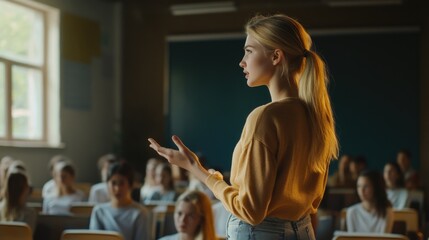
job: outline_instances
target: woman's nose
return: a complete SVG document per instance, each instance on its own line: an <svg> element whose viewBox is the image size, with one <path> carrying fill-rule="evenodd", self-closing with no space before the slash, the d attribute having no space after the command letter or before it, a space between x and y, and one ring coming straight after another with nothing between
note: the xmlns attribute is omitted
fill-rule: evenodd
<svg viewBox="0 0 429 240"><path fill-rule="evenodd" d="M242 59L239 63L239 65L242 69L243 68L245 67L245 63Z"/></svg>

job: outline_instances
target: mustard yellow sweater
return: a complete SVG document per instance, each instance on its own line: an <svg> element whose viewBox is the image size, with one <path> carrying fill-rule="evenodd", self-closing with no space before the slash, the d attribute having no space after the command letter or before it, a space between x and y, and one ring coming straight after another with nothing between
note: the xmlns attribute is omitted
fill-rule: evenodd
<svg viewBox="0 0 429 240"><path fill-rule="evenodd" d="M207 185L230 212L239 218L252 225L256 225L261 222L267 217L274 217L295 221L311 213L315 213L323 195L327 179L329 162L321 159L307 159L310 145L310 124L305 103L296 98L287 98L280 101L270 103L259 107L252 111L246 121L241 137L234 150L231 171L231 186L214 174L210 175L206 180Z"/></svg>

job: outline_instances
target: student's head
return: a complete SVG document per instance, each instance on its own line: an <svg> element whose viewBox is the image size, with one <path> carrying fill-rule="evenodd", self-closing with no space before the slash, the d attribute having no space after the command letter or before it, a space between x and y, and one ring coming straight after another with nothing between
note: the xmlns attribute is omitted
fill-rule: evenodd
<svg viewBox="0 0 429 240"><path fill-rule="evenodd" d="M107 154L100 157L97 163L99 171L100 171L102 183L107 181L107 176L109 168L110 165L117 161L117 159L115 155L113 154Z"/></svg>
<svg viewBox="0 0 429 240"><path fill-rule="evenodd" d="M4 184L2 183L6 181L7 171L10 165L14 160L12 157L8 156L4 156L0 161L0 190L3 185Z"/></svg>
<svg viewBox="0 0 429 240"><path fill-rule="evenodd" d="M172 174L172 169L169 163L162 163L156 166L156 176L155 178L156 184L161 186L165 189L167 190L171 190L174 189L174 182Z"/></svg>
<svg viewBox="0 0 429 240"><path fill-rule="evenodd" d="M111 165L108 172L107 177L108 188L112 198L119 200L127 200L131 199L131 193L134 180L134 169L127 162L124 161L120 162L116 162Z"/></svg>
<svg viewBox="0 0 429 240"><path fill-rule="evenodd" d="M365 157L361 155L360 155L351 159L349 166L350 171L353 177L355 177L359 176L360 172L361 172L367 168L367 162Z"/></svg>
<svg viewBox="0 0 429 240"><path fill-rule="evenodd" d="M203 193L198 191L189 191L182 194L178 199L176 203L174 219L175 221L176 230L181 234L185 234L194 238L192 239L197 239L206 240L215 239L215 235L213 215L212 210L210 199Z"/></svg>
<svg viewBox="0 0 429 240"><path fill-rule="evenodd" d="M8 203L9 207L15 208L19 208L24 206L29 192L29 184L27 176L25 172L19 169L15 168L9 171L6 178L5 187L3 190L3 195L5 199Z"/></svg>
<svg viewBox="0 0 429 240"><path fill-rule="evenodd" d="M50 160L48 164L48 169L53 179L54 178L55 178L54 174L55 174L54 168L55 170L55 165L60 162L70 162L70 161L66 156L62 155L54 155Z"/></svg>
<svg viewBox="0 0 429 240"><path fill-rule="evenodd" d="M256 16L249 20L245 27L247 37L244 49L245 53L243 58L239 64L246 76L248 86L254 87L264 85L270 88L273 86L290 86L290 89L294 89L298 90L299 98L308 105L310 121L312 124L312 135L310 138L313 142L309 151L309 159L322 159L323 164L332 159L338 157L338 144L335 132L334 124L334 120L327 88L328 80L325 65L323 61L318 54L311 49L312 45L312 41L310 36L299 22L285 15L277 14L269 16ZM270 81L280 81L273 83Z"/></svg>
<svg viewBox="0 0 429 240"><path fill-rule="evenodd" d="M351 157L349 155L345 154L344 155L343 154L339 160L339 165L338 170L341 172L349 172L349 166L351 161Z"/></svg>
<svg viewBox="0 0 429 240"><path fill-rule="evenodd" d="M385 217L386 212L386 208L391 206L386 194L385 185L382 175L378 171L370 170L366 170L361 172L357 180L357 190L359 197L362 202L366 202L374 205L378 215Z"/></svg>
<svg viewBox="0 0 429 240"><path fill-rule="evenodd" d="M56 183L59 187L69 187L73 186L75 179L76 174L74 166L69 162L67 161L61 161L57 163L56 163L54 167L54 179Z"/></svg>
<svg viewBox="0 0 429 240"><path fill-rule="evenodd" d="M145 174L145 180L144 184L155 185L156 169L157 165L161 162L159 159L155 158L150 158L147 162L146 167Z"/></svg>
<svg viewBox="0 0 429 240"><path fill-rule="evenodd" d="M397 154L397 162L401 168L402 171L405 172L410 168L411 164L411 153L409 150L405 149L401 149Z"/></svg>
<svg viewBox="0 0 429 240"><path fill-rule="evenodd" d="M387 188L397 188L404 187L405 183L404 182L404 177L402 173L401 169L398 163L393 161L385 164L384 168L383 173L384 180Z"/></svg>

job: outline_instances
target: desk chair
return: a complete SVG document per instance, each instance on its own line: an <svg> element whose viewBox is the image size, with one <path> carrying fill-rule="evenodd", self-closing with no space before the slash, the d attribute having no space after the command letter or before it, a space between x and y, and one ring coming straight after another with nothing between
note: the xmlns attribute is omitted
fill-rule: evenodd
<svg viewBox="0 0 429 240"><path fill-rule="evenodd" d="M122 236L118 233L113 231L95 230L80 229L78 230L74 229L76 230L64 230L61 237L61 240L114 240L124 240Z"/></svg>
<svg viewBox="0 0 429 240"><path fill-rule="evenodd" d="M1 239L5 239L24 240L32 240L32 231L29 226L25 223L19 222L0 222L0 235Z"/></svg>

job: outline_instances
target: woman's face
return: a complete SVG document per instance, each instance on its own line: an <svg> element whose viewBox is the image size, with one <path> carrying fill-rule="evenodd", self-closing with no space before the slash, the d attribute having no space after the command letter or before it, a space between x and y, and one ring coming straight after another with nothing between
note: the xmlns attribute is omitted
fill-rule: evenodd
<svg viewBox="0 0 429 240"><path fill-rule="evenodd" d="M263 85L267 85L274 74L275 68L271 59L272 53L266 52L264 48L255 38L248 34L245 44L244 49L244 55L238 66L243 67L243 71L247 80L247 85L250 87L254 87Z"/></svg>
<svg viewBox="0 0 429 240"><path fill-rule="evenodd" d="M60 171L55 174L57 181L60 185L69 187L73 185L74 181L74 176L68 172L63 170Z"/></svg>
<svg viewBox="0 0 429 240"><path fill-rule="evenodd" d="M388 164L384 166L383 176L385 181L388 188L392 188L395 187L397 181L399 177L399 175L395 168L392 165Z"/></svg>
<svg viewBox="0 0 429 240"><path fill-rule="evenodd" d="M373 186L369 179L366 177L359 176L357 182L357 191L361 201L364 202L364 201L371 202L373 201L373 197L374 193L373 190Z"/></svg>
<svg viewBox="0 0 429 240"><path fill-rule="evenodd" d="M129 184L128 180L126 177L119 174L115 174L109 179L108 183L108 187L111 197L116 199L117 200L122 200L127 198L130 197L131 192L131 188Z"/></svg>
<svg viewBox="0 0 429 240"><path fill-rule="evenodd" d="M195 236L196 235L202 221L202 217L201 215L197 213L197 209L196 208L192 203L183 201L180 201L176 207L175 210L174 219L176 228L179 233L184 233L191 236Z"/></svg>
<svg viewBox="0 0 429 240"><path fill-rule="evenodd" d="M172 177L166 170L165 172L162 166L158 167L157 166L155 180L157 185L159 185L166 189L170 188L170 184Z"/></svg>

